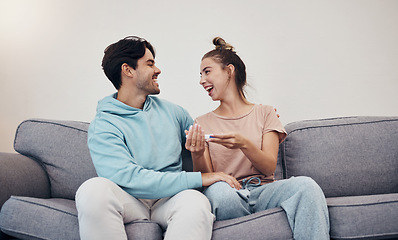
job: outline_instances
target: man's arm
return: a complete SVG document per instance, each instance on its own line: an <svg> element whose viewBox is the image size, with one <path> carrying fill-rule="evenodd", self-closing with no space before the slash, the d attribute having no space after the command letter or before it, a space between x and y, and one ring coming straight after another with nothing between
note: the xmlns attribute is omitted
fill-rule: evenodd
<svg viewBox="0 0 398 240"><path fill-rule="evenodd" d="M101 177L107 178L114 182L121 187L127 192L136 198L151 199L157 199L172 196L181 191L187 189L198 188L202 186L202 179L200 173L188 172L162 172L144 168L136 163L125 143L122 135L116 128L109 131L110 126L107 126L106 131L97 126L89 131L89 137L88 142L90 153L98 175Z"/></svg>

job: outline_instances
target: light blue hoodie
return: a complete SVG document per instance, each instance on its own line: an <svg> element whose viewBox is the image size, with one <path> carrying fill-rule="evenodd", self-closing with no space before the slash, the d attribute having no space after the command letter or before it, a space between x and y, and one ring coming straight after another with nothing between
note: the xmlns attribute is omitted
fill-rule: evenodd
<svg viewBox="0 0 398 240"><path fill-rule="evenodd" d="M182 160L181 153L185 143L185 131L194 122L186 110L179 106L152 96L148 96L142 110L131 107L121 102L116 99L117 93L99 101L95 119L91 122L88 132L88 144L91 156L98 175L114 182L134 197L142 199L157 199L172 196L183 190L201 187L202 183L201 172L182 172Z"/></svg>

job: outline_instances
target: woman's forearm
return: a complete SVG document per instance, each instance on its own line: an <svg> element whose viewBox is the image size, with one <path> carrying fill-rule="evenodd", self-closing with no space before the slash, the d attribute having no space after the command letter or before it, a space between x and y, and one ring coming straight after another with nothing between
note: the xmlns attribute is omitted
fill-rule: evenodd
<svg viewBox="0 0 398 240"><path fill-rule="evenodd" d="M213 172L213 168L211 162L209 154L207 147L204 152L202 154L192 153L193 169L193 171L198 171L204 173L206 173Z"/></svg>
<svg viewBox="0 0 398 240"><path fill-rule="evenodd" d="M246 147L248 148L241 148L242 151L245 155L252 163L255 168L266 176L270 176L271 175L275 172L277 160L277 156L276 158L270 154L259 149L255 147L254 148L250 147Z"/></svg>
<svg viewBox="0 0 398 240"><path fill-rule="evenodd" d="M240 148L245 155L252 163L254 167L266 176L270 176L275 172L277 161L279 145L279 138L277 134L272 132L263 136L263 140L262 149L260 149L256 146L249 140L246 140L245 144Z"/></svg>

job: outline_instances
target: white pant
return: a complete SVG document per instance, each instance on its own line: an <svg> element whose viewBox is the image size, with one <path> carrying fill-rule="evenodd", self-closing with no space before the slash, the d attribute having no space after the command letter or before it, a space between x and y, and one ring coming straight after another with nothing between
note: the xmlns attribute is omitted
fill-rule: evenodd
<svg viewBox="0 0 398 240"><path fill-rule="evenodd" d="M124 224L137 220L150 220L156 222L165 230L164 239L170 239L175 240L184 239L199 239L197 240L211 239L213 223L215 218L211 211L210 203L206 197L198 191L194 190L185 190L169 198L150 200L137 199L126 192L110 180L100 177L96 177L88 180L81 185L76 194L76 206L78 211L79 227L81 240L92 239L98 240L103 239L120 239L127 240Z"/></svg>

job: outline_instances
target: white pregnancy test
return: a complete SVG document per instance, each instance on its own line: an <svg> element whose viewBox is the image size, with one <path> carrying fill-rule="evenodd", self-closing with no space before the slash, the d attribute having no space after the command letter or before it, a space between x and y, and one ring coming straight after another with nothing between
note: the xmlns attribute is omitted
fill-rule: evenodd
<svg viewBox="0 0 398 240"><path fill-rule="evenodd" d="M215 137L211 134L205 134L205 140L206 140L210 138L214 138Z"/></svg>
<svg viewBox="0 0 398 240"><path fill-rule="evenodd" d="M206 140L210 138L214 138L212 134L205 134L205 140ZM186 136L187 138L187 135Z"/></svg>

